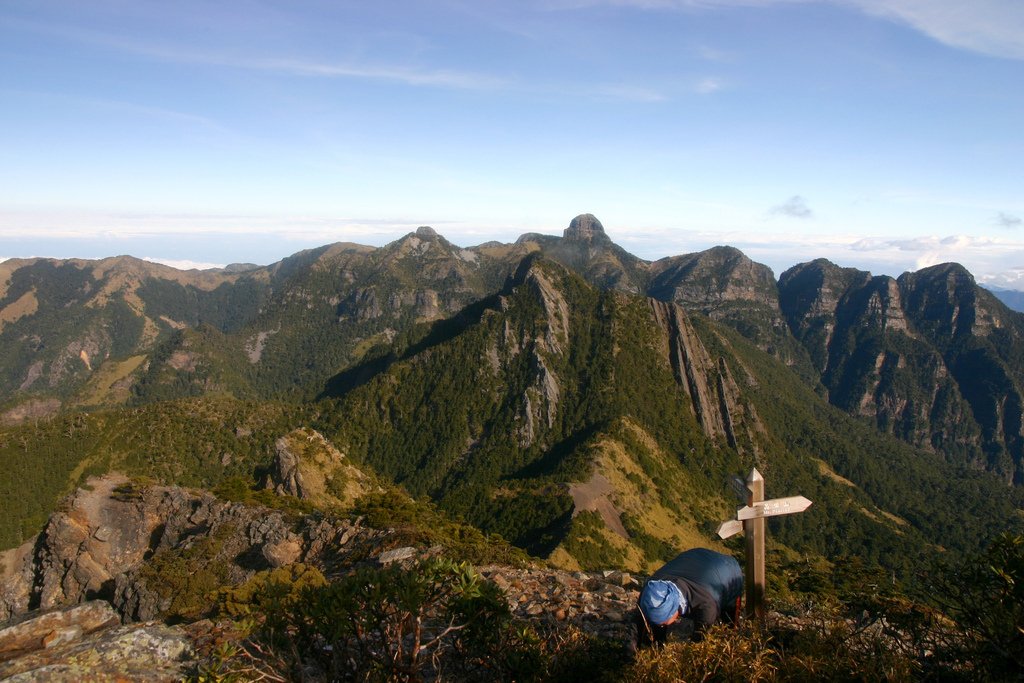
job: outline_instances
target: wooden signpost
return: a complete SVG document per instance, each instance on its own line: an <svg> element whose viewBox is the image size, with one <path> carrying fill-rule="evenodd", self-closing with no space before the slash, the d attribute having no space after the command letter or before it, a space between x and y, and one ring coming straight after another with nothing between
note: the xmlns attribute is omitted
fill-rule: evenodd
<svg viewBox="0 0 1024 683"><path fill-rule="evenodd" d="M765 517L797 513L805 510L811 505L811 501L801 496L764 500L764 479L755 467L746 480L747 504L737 510L736 519L723 522L717 532L723 540L743 530L746 542L746 564L745 568L746 600L746 614L748 618L762 619L764 615L765 569Z"/></svg>

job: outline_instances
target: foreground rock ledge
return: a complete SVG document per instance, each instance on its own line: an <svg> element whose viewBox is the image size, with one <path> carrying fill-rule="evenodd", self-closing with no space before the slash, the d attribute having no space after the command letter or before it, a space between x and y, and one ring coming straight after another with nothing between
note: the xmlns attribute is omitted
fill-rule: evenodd
<svg viewBox="0 0 1024 683"><path fill-rule="evenodd" d="M62 610L47 612L0 630L0 659L9 660L0 663L0 680L11 682L80 682L134 681L149 683L182 680L195 665L191 643L181 630L153 622L121 626L116 614L107 602L95 601Z"/></svg>

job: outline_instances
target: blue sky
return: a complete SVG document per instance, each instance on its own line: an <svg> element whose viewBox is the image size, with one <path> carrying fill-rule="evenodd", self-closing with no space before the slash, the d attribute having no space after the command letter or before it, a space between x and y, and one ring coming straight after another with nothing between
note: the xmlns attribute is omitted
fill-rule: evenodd
<svg viewBox="0 0 1024 683"><path fill-rule="evenodd" d="M446 0L435 2L0 0L0 257L133 255L180 264L270 263L298 250L340 240L382 245L425 223L463 247L532 231L558 234L578 212L597 214L614 241L648 260L729 243L776 270L818 257L892 275L952 259L968 266L982 282L1024 289L1024 3L1016 0Z"/></svg>

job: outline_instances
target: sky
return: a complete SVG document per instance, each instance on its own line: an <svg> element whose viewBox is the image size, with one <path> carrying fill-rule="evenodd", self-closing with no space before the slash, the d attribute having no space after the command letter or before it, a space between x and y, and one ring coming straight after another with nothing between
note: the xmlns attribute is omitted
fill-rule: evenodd
<svg viewBox="0 0 1024 683"><path fill-rule="evenodd" d="M575 214L594 213L615 243L648 260L729 244L780 273L796 263L822 258L890 276L950 260L965 264L982 284L1024 289L1024 3L1017 0L441 0L428 2L316 0L0 0L0 258L39 256L93 258L126 253L183 267L274 262L299 250L343 240L381 246L424 224L461 246L515 239L524 232L560 234Z"/></svg>

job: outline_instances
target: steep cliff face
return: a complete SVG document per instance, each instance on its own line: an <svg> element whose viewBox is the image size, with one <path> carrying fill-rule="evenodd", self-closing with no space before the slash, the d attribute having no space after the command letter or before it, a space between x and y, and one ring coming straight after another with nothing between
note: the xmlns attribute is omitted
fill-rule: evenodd
<svg viewBox="0 0 1024 683"><path fill-rule="evenodd" d="M815 368L819 374L824 373L828 367L829 353L837 322L836 316L840 301L850 288L864 285L870 278L870 274L850 268L841 268L823 258L812 262L795 266L782 274L778 282L781 309L793 334L808 351Z"/></svg>
<svg viewBox="0 0 1024 683"><path fill-rule="evenodd" d="M943 264L901 276L899 283L906 305L907 314L920 334L938 349L980 429L983 455L975 457L975 462L1019 485L1024 484L1024 377L1024 317L1010 310L990 293L978 287L970 273L957 264Z"/></svg>
<svg viewBox="0 0 1024 683"><path fill-rule="evenodd" d="M1019 366L1023 338L1019 318L978 287L963 267L947 264L903 275L897 280L837 266L823 259L794 267L781 276L779 286L782 307L794 336L806 346L832 403L849 412L873 419L879 428L916 445L940 452L950 459L993 470L1010 481L1021 482L1021 402Z"/></svg>
<svg viewBox="0 0 1024 683"><path fill-rule="evenodd" d="M667 341L667 356L677 380L685 389L691 408L706 434L713 439L723 439L734 448L741 449L741 443L756 449L754 434L763 432L763 428L752 405L741 400L741 393L724 358L713 359L687 319L685 311L678 305L650 299L650 304L656 323L663 332Z"/></svg>
<svg viewBox="0 0 1024 683"><path fill-rule="evenodd" d="M662 259L651 264L651 279L646 294L656 299L675 303L688 310L702 313L737 330L765 351L785 362L806 378L812 375L804 349L793 340L781 311L778 291L773 273L767 266L752 261L737 249L730 247L715 247L702 252Z"/></svg>

